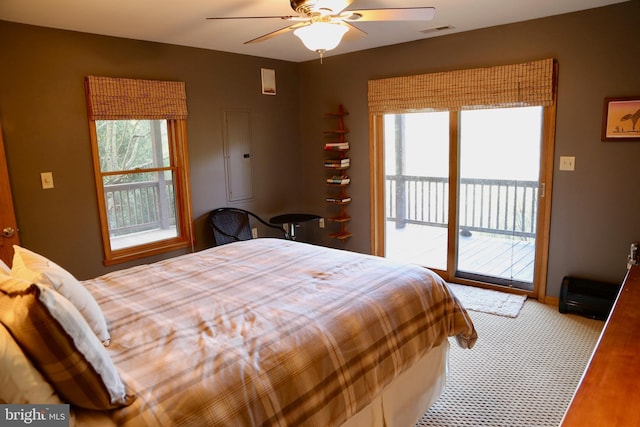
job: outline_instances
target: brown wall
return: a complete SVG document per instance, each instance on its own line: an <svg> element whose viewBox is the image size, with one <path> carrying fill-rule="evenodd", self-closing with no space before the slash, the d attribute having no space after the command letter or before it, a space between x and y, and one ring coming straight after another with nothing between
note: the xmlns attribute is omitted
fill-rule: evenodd
<svg viewBox="0 0 640 427"><path fill-rule="evenodd" d="M296 208L296 199L288 196L298 191L297 171L299 167L298 78L297 64L240 55L28 26L0 21L0 112L22 245L49 257L81 278L92 277L107 271L102 265L102 254L84 90L84 76L95 75L135 78L177 80L186 82L188 117L188 140L194 215L199 248L207 246L212 239L202 217L211 209L227 205L222 150L222 112L229 109L247 109L251 112L252 156L255 179L255 198L249 203L235 204L267 216ZM261 95L261 71L262 67L276 69L277 96ZM40 172L53 171L55 189L45 190L40 189Z"/></svg>
<svg viewBox="0 0 640 427"><path fill-rule="evenodd" d="M550 57L556 58L560 67L548 289L547 295L557 296L563 275L576 275L609 281L622 280L629 243L640 238L638 171L640 164L640 143L604 143L599 140L604 96L640 95L639 1L633 1L603 8L332 57L298 64L210 51L46 29L0 22L0 119L3 125L18 219L23 245L50 256L83 279L103 272L82 79L86 74L181 80L186 82L190 117L188 123L194 217L225 203L221 131L221 112L227 108L248 108L252 110L256 183L256 200L244 205L266 215L299 209L328 216L332 213L323 202L325 195L322 142L328 123L322 116L342 102L351 114L346 119L350 132L352 167L351 206L353 238L344 244L326 238L326 233L312 226L300 235L315 242L365 253L370 251L367 80L376 78L516 63ZM278 96L260 96L260 67L276 68ZM576 172L557 172L557 162L560 155L576 156ZM44 191L39 188L39 172L53 170L56 189ZM198 247L207 246L208 234L200 217L197 222Z"/></svg>
<svg viewBox="0 0 640 427"><path fill-rule="evenodd" d="M343 247L367 253L370 247L367 93L368 79L517 63L552 57L559 63L559 90L556 129L555 160L547 295L558 297L562 276L574 275L620 283L626 272L626 256L631 242L640 240L640 142L604 143L600 139L603 104L603 97L640 95L640 1L633 1L603 8L436 38L333 57L326 57L322 66L317 60L302 63L300 73L305 100L302 104L302 154L306 165L321 164L323 153L318 149L326 122L322 118L323 112L332 110L340 102L351 112L347 119L350 134L352 166L349 172L352 178L351 191L354 195L350 210L354 220L351 227L355 236ZM307 192L305 202L317 212L328 212L322 202L324 189L315 183L322 182L323 169L308 167L305 171ZM576 172L558 172L558 156L576 156Z"/></svg>

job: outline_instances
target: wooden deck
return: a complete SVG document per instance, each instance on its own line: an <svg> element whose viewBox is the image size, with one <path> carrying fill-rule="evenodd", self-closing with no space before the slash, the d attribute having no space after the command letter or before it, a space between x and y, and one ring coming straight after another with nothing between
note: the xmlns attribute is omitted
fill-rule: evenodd
<svg viewBox="0 0 640 427"><path fill-rule="evenodd" d="M488 236L483 233L474 232L469 236L459 236L460 249L459 254L458 271L461 271L529 283L533 282L535 247L534 242L519 238L512 239ZM386 233L386 258L407 261L435 269L446 270L447 238L447 228L409 224L403 229L396 229L394 222L387 222Z"/></svg>

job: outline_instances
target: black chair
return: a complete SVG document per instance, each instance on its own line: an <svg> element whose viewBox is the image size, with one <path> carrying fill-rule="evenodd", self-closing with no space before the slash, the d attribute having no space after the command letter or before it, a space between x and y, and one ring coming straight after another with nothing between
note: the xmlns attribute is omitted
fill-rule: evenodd
<svg viewBox="0 0 640 427"><path fill-rule="evenodd" d="M225 244L233 242L253 239L251 223L253 219L271 229L278 230L277 236L289 239L288 233L281 227L270 224L262 219L254 213L238 208L224 207L215 209L209 213L208 220L213 232L215 246L219 246Z"/></svg>

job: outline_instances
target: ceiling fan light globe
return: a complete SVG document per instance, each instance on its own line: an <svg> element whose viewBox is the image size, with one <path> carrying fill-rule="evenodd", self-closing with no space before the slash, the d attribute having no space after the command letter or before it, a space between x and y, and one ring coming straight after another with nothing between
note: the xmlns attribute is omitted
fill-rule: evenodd
<svg viewBox="0 0 640 427"><path fill-rule="evenodd" d="M349 29L345 26L340 24L325 22L315 22L311 24L294 30L294 34L298 37L309 50L314 51L327 51L336 48L344 35Z"/></svg>

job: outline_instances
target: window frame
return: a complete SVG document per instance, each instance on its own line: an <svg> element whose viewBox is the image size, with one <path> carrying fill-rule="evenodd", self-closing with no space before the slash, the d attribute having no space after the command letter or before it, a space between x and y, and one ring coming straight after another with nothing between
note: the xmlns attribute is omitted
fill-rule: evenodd
<svg viewBox="0 0 640 427"><path fill-rule="evenodd" d="M186 119L166 119L170 158L170 167L152 168L142 171L162 171L169 169L173 171L173 177L177 237L112 250L103 180L103 176L112 174L112 172L103 173L101 169L97 135L96 120L89 119L89 123L94 173L104 255L104 265L108 266L185 248L193 247L193 221L191 211L191 198L187 144Z"/></svg>

